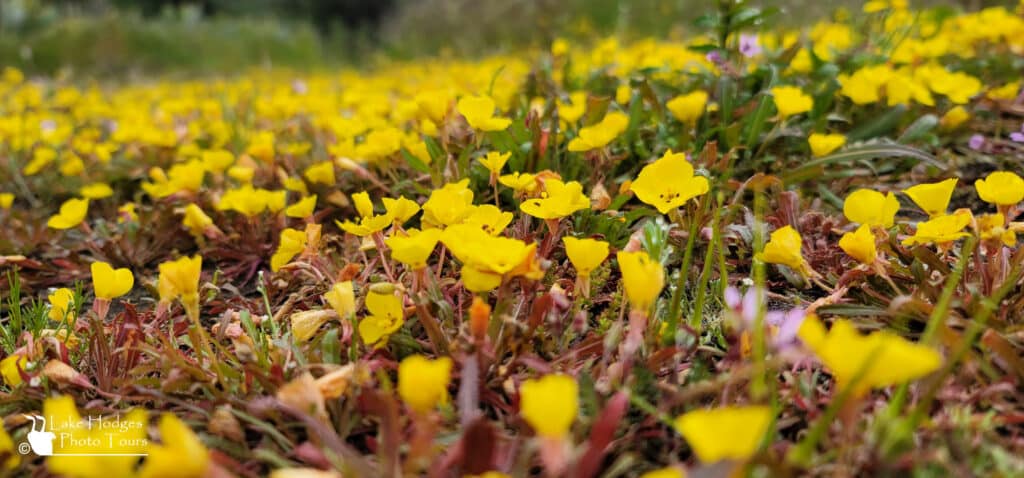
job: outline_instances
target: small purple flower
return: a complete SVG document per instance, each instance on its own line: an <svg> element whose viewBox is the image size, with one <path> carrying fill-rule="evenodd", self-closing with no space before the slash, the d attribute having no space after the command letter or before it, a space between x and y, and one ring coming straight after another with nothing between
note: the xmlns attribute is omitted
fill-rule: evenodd
<svg viewBox="0 0 1024 478"><path fill-rule="evenodd" d="M1020 131L1011 133L1010 135L1010 139L1015 142L1024 143L1024 124L1022 124Z"/></svg>
<svg viewBox="0 0 1024 478"><path fill-rule="evenodd" d="M706 54L706 59L710 62L714 63L716 65L721 65L723 61L721 53L717 50L712 50Z"/></svg>
<svg viewBox="0 0 1024 478"><path fill-rule="evenodd" d="M759 54L763 51L759 43L758 35L754 34L744 34L746 33L740 35L739 44L739 52L749 59Z"/></svg>
<svg viewBox="0 0 1024 478"><path fill-rule="evenodd" d="M795 308L787 311L766 311L764 319L766 324L774 328L775 332L772 339L772 346L778 350L784 350L795 344L798 332L805 318L805 311L801 308ZM747 328L752 328L756 322L759 311L765 307L759 304L757 289L751 288L742 294L734 287L728 287L725 292L724 297L726 305L739 317L743 326Z"/></svg>
<svg viewBox="0 0 1024 478"><path fill-rule="evenodd" d="M980 134L973 134L969 140L968 145L972 150L979 151L981 150L985 143L985 137Z"/></svg>

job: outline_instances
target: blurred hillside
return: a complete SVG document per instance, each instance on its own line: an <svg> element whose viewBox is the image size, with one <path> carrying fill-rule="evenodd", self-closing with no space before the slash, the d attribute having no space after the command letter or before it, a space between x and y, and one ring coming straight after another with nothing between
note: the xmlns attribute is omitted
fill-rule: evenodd
<svg viewBox="0 0 1024 478"><path fill-rule="evenodd" d="M442 54L469 55L545 46L555 37L590 38L616 33L625 37L666 36L688 30L698 16L714 9L715 1L709 0L0 0L0 64L16 66L30 73L51 75L65 73L89 76L115 76L164 73L195 74L227 73L256 66L269 66L306 69L349 63L361 63L378 54L399 58ZM779 8L781 21L797 23L822 18L839 6L859 10L862 2L846 0L830 2L807 0L761 0L765 8ZM919 5L949 5L972 9L1014 2L983 0L924 0L911 3Z"/></svg>

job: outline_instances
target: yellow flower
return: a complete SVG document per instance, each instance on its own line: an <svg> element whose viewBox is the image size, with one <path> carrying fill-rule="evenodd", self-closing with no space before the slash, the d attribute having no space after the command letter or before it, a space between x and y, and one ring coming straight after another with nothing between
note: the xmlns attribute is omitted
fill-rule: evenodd
<svg viewBox="0 0 1024 478"><path fill-rule="evenodd" d="M192 257L183 256L176 260L164 262L159 265L158 291L162 302L170 302L177 298L181 300L190 314L197 312L199 297L198 293L200 276L202 267L202 258L199 254Z"/></svg>
<svg viewBox="0 0 1024 478"><path fill-rule="evenodd" d="M441 237L441 241L463 265L461 272L461 277L464 287L473 292L485 292L496 288L506 276L515 275L516 269L528 263L536 251L536 244L529 244L517 239L505 237L495 237L475 226L463 224L446 228Z"/></svg>
<svg viewBox="0 0 1024 478"><path fill-rule="evenodd" d="M52 149L43 147L45 148L38 148L33 151L33 158L23 169L23 173L27 176L32 176L39 173L43 168L56 159L57 153Z"/></svg>
<svg viewBox="0 0 1024 478"><path fill-rule="evenodd" d="M139 218L136 209L136 204L133 202L127 202L118 207L118 211L119 215L118 219L118 223L123 223L127 221L137 222Z"/></svg>
<svg viewBox="0 0 1024 478"><path fill-rule="evenodd" d="M61 437L53 442L53 456L47 457L46 464L51 473L71 478L99 478L136 476L135 471L139 456L117 456L110 453L128 454L149 452L150 447L146 445L147 415L145 410L137 409L117 418L120 427L88 427L89 422L82 419L71 396L62 396L45 399L42 416L47 420L47 430ZM109 423L113 423L113 417L106 417ZM111 443L115 443L115 448L111 450Z"/></svg>
<svg viewBox="0 0 1024 478"><path fill-rule="evenodd" d="M686 478L686 473L682 469L675 467L668 467L650 471L640 475L640 478Z"/></svg>
<svg viewBox="0 0 1024 478"><path fill-rule="evenodd" d="M384 241L391 250L391 257L395 260L404 264L415 270L427 267L427 261L440 238L442 231L438 229L428 229L421 231L413 229L408 231L410 236L401 236L395 235L388 238Z"/></svg>
<svg viewBox="0 0 1024 478"><path fill-rule="evenodd" d="M893 227L895 215L900 206L897 198L891 192L885 195L876 191L865 189L858 189L848 195L844 201L843 208L844 215L852 222L887 229Z"/></svg>
<svg viewBox="0 0 1024 478"><path fill-rule="evenodd" d="M978 217L976 223L977 229L980 236L983 240L989 240L994 239L998 240L1008 247L1014 247L1016 244L1016 231L1012 228L1006 227L1005 220L1005 216L1001 213L985 214Z"/></svg>
<svg viewBox="0 0 1024 478"><path fill-rule="evenodd" d="M251 167L240 165L234 165L229 168L227 172L229 177L241 183L246 184L251 182L255 174L255 169Z"/></svg>
<svg viewBox="0 0 1024 478"><path fill-rule="evenodd" d="M542 437L560 439L567 435L578 413L578 385L572 377L560 374L550 374L538 379L525 380L520 389L520 412L524 420Z"/></svg>
<svg viewBox="0 0 1024 478"><path fill-rule="evenodd" d="M1006 84L1000 87L990 89L986 95L988 98L996 100L1015 100L1021 91L1022 82L1018 80Z"/></svg>
<svg viewBox="0 0 1024 478"><path fill-rule="evenodd" d="M110 186L104 183L93 183L84 186L79 190L79 194L86 199L102 199L113 195L113 191Z"/></svg>
<svg viewBox="0 0 1024 478"><path fill-rule="evenodd" d="M464 219L463 224L477 227L493 236L499 235L510 224L514 217L511 212L503 211L496 206L491 204L485 204L473 207L472 212Z"/></svg>
<svg viewBox="0 0 1024 478"><path fill-rule="evenodd" d="M701 463L710 464L725 460L738 461L746 461L755 455L769 430L773 417L771 409L766 406L732 406L712 409L693 410L680 416L674 421L674 427L686 440Z"/></svg>
<svg viewBox="0 0 1024 478"><path fill-rule="evenodd" d="M404 311L401 299L390 292L383 293L374 291L372 288L365 298L365 305L370 314L359 322L358 331L364 343L371 346L378 344L384 345L390 335L399 329L404 323Z"/></svg>
<svg viewBox="0 0 1024 478"><path fill-rule="evenodd" d="M574 123L580 119L586 110L586 92L574 92L569 95L569 103L563 103L560 99L557 103L559 119L567 123Z"/></svg>
<svg viewBox="0 0 1024 478"><path fill-rule="evenodd" d="M501 131L506 129L511 123L510 119L494 116L495 104L494 100L487 96L468 96L460 99L457 104L457 111L464 116L468 124L473 128L482 131Z"/></svg>
<svg viewBox="0 0 1024 478"><path fill-rule="evenodd" d="M907 246L919 244L927 244L931 243L940 244L948 243L969 235L962 230L971 222L972 218L970 211L964 210L958 210L955 214L939 216L929 220L917 223L915 234L903 240L902 244Z"/></svg>
<svg viewBox="0 0 1024 478"><path fill-rule="evenodd" d="M825 156L835 151L846 143L846 136L839 134L823 134L813 133L808 138L808 142L812 152L813 156L818 157Z"/></svg>
<svg viewBox="0 0 1024 478"><path fill-rule="evenodd" d="M323 296L342 320L346 319L355 312L355 298L353 285L352 281L344 281L333 284L332 288Z"/></svg>
<svg viewBox="0 0 1024 478"><path fill-rule="evenodd" d="M556 57L560 57L565 55L569 50L569 46L568 41L562 38L555 38L551 45L550 51L552 56Z"/></svg>
<svg viewBox="0 0 1024 478"><path fill-rule="evenodd" d="M303 218L311 216L315 209L317 200L317 195L315 194L304 198L289 206L285 210L285 215L289 217L299 218Z"/></svg>
<svg viewBox="0 0 1024 478"><path fill-rule="evenodd" d="M148 455L139 471L139 478L200 478L205 476L210 463L209 452L191 429L175 416L165 412L159 421L158 428L162 445L152 445L147 448Z"/></svg>
<svg viewBox="0 0 1024 478"><path fill-rule="evenodd" d="M957 128L969 119L970 115L963 106L957 105L944 114L940 120L940 125L943 129L950 130Z"/></svg>
<svg viewBox="0 0 1024 478"><path fill-rule="evenodd" d="M248 184L239 188L226 191L222 196L217 206L217 210L232 210L243 214L249 217L253 217L265 211L277 212L285 208L287 196L287 190L270 191L262 188L254 188Z"/></svg>
<svg viewBox="0 0 1024 478"><path fill-rule="evenodd" d="M813 106L813 101L812 97L804 93L799 87L791 86L774 87L770 90L776 107L779 113L780 117L784 119L794 115L807 112L811 110Z"/></svg>
<svg viewBox="0 0 1024 478"><path fill-rule="evenodd" d="M483 158L479 159L480 163L489 170L492 176L496 176L499 175L503 167L511 156L511 153L502 153L491 151Z"/></svg>
<svg viewBox="0 0 1024 478"><path fill-rule="evenodd" d="M908 197L931 217L935 218L946 214L949 202L953 192L958 182L958 178L952 178L936 183L924 184L916 185L903 191Z"/></svg>
<svg viewBox="0 0 1024 478"><path fill-rule="evenodd" d="M658 209L660 213L665 214L681 206L694 197L707 193L709 189L709 183L706 177L694 175L693 166L688 162L685 153L674 153L670 149L660 159L644 167L630 187L641 201Z"/></svg>
<svg viewBox="0 0 1024 478"><path fill-rule="evenodd" d="M853 387L854 396L862 395L871 389L885 387L920 378L938 369L942 362L940 353L927 346L910 342L888 331L877 331L865 336L860 334L848 320L838 319L827 333L817 317L810 313L805 319L799 331L799 336L831 372L840 388ZM859 374L860 379L853 383Z"/></svg>
<svg viewBox="0 0 1024 478"><path fill-rule="evenodd" d="M415 215L420 210L420 206L414 201L401 196L398 198L383 198L382 200L386 213L391 216L395 224L402 225Z"/></svg>
<svg viewBox="0 0 1024 478"><path fill-rule="evenodd" d="M309 167L305 170L304 175L312 184L320 184L328 186L333 186L335 183L335 176L334 163L331 161L322 161L324 162L317 163Z"/></svg>
<svg viewBox="0 0 1024 478"><path fill-rule="evenodd" d="M346 232L362 237L368 236L377 232L381 231L391 225L393 219L391 214L375 215L373 211L373 205L367 192L361 192L352 194L352 201L357 211L361 217L358 223L347 220L343 223L335 221L338 226Z"/></svg>
<svg viewBox="0 0 1024 478"><path fill-rule="evenodd" d="M291 325L292 334L298 343L303 343L309 341L316 333L322 325L332 318L331 310L307 310L291 314L289 318Z"/></svg>
<svg viewBox="0 0 1024 478"><path fill-rule="evenodd" d="M188 204L184 210L184 217L182 223L189 231L194 236L202 236L207 228L213 226L213 221L200 207L194 204Z"/></svg>
<svg viewBox="0 0 1024 478"><path fill-rule="evenodd" d="M699 90L675 97L667 102L666 106L673 115L681 122L691 125L695 123L704 112L708 98L708 94L704 91Z"/></svg>
<svg viewBox="0 0 1024 478"><path fill-rule="evenodd" d="M980 179L975 182L975 187L979 196L982 200L991 204L1003 206L1015 205L1024 199L1024 179L1012 172L1002 171L997 171L990 174L984 179Z"/></svg>
<svg viewBox="0 0 1024 478"><path fill-rule="evenodd" d="M662 265L651 257L646 251L627 252L621 251L616 254L626 295L633 310L648 312L655 302L664 285L664 271Z"/></svg>
<svg viewBox="0 0 1024 478"><path fill-rule="evenodd" d="M61 288L48 295L48 301L50 305L50 309L48 315L50 319L56 322L63 322L66 317L70 324L74 324L76 319L71 308L74 298L74 292L67 288Z"/></svg>
<svg viewBox="0 0 1024 478"><path fill-rule="evenodd" d="M15 198L14 194L10 193L0 193L0 209L7 210L11 208L13 204Z"/></svg>
<svg viewBox="0 0 1024 478"><path fill-rule="evenodd" d="M588 238L580 239L574 237L566 236L563 240L565 247L566 253L568 257L577 271L577 275L584 277L588 276L606 259L609 254L609 244L606 242Z"/></svg>
<svg viewBox="0 0 1024 478"><path fill-rule="evenodd" d="M280 232L279 246L271 259L271 268L273 272L276 272L291 261L297 255L305 249L307 242L307 237L306 232L290 228L286 228Z"/></svg>
<svg viewBox="0 0 1024 478"><path fill-rule="evenodd" d="M398 368L398 391L401 398L415 413L426 414L439 404L446 402L448 393L447 388L449 383L452 366L452 360L448 357L441 357L435 360L431 360L421 355L411 355L402 360Z"/></svg>
<svg viewBox="0 0 1024 478"><path fill-rule="evenodd" d="M473 212L473 191L468 189L469 179L464 179L458 182L445 184L442 188L433 190L428 199L422 206L423 212L422 221L425 227L446 227L461 223Z"/></svg>
<svg viewBox="0 0 1024 478"><path fill-rule="evenodd" d="M235 161L234 155L231 152L223 150L206 150L201 153L201 161L205 169L210 171L219 173L224 171L230 167Z"/></svg>
<svg viewBox="0 0 1024 478"><path fill-rule="evenodd" d="M581 152L604 147L625 131L629 123L629 117L623 113L614 111L606 114L604 118L598 123L591 126L585 127L580 129L577 137L572 139L568 145L568 150L574 152Z"/></svg>
<svg viewBox="0 0 1024 478"><path fill-rule="evenodd" d="M526 194L533 193L537 187L537 182L535 174L516 172L514 173L500 176L498 181L503 185L512 189L520 194Z"/></svg>
<svg viewBox="0 0 1024 478"><path fill-rule="evenodd" d="M0 456L6 456L1 463L0 461L0 468L10 471L16 468L20 463L20 455L16 449L13 440L4 427L0 426Z"/></svg>
<svg viewBox="0 0 1024 478"><path fill-rule="evenodd" d="M2 375L4 381L11 389L23 383L19 369L24 370L27 363L26 357L18 352L7 357L0 361L0 375Z"/></svg>
<svg viewBox="0 0 1024 478"><path fill-rule="evenodd" d="M127 293L131 290L134 284L134 277L132 273L129 269L125 268L113 269L111 265L105 262L95 262L91 264L91 272L95 295L97 298L111 300Z"/></svg>
<svg viewBox="0 0 1024 478"><path fill-rule="evenodd" d="M531 216L543 219L557 219L570 215L576 211L590 208L590 201L582 192L582 186L579 182L573 181L565 183L558 179L550 178L544 182L544 195L539 199L531 199L520 203L520 209Z"/></svg>
<svg viewBox="0 0 1024 478"><path fill-rule="evenodd" d="M845 233L839 241L840 248L849 255L863 264L874 264L877 254L875 242L875 238L868 224L863 224L854 232Z"/></svg>
<svg viewBox="0 0 1024 478"><path fill-rule="evenodd" d="M633 92L632 88L627 81L617 86L615 93L615 101L619 104L624 106L628 106L632 98Z"/></svg>
<svg viewBox="0 0 1024 478"><path fill-rule="evenodd" d="M77 198L67 200L61 205L59 213L50 217L47 223L48 227L56 229L69 229L74 227L81 223L87 215L89 203L89 199L78 199Z"/></svg>
<svg viewBox="0 0 1024 478"><path fill-rule="evenodd" d="M763 251L757 255L757 259L768 263L784 265L804 275L810 274L810 268L802 255L802 238L798 231L788 225L778 229L771 234L769 242L765 244Z"/></svg>

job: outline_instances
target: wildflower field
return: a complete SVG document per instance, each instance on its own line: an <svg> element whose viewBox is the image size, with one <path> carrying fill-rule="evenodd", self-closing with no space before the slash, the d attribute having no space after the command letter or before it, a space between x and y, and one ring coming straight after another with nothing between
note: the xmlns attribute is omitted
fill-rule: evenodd
<svg viewBox="0 0 1024 478"><path fill-rule="evenodd" d="M0 79L0 417L0 474L8 476L127 477L447 477L1024 476L1024 250L1017 241L1024 228L1024 3L977 10L908 8L904 1L875 0L800 28L783 28L777 11L730 1L715 2L685 34L645 39L556 40L544 49L477 58L433 57L314 72L260 69L212 78L85 82L66 75L39 78L8 66Z"/></svg>

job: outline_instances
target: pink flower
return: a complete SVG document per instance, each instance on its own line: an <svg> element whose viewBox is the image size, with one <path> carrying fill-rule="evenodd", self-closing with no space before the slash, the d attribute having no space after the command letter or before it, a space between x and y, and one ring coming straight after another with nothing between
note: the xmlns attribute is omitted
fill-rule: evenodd
<svg viewBox="0 0 1024 478"><path fill-rule="evenodd" d="M759 44L758 35L754 34L741 34L739 42L739 50L745 57L750 58L762 53L763 50Z"/></svg>

